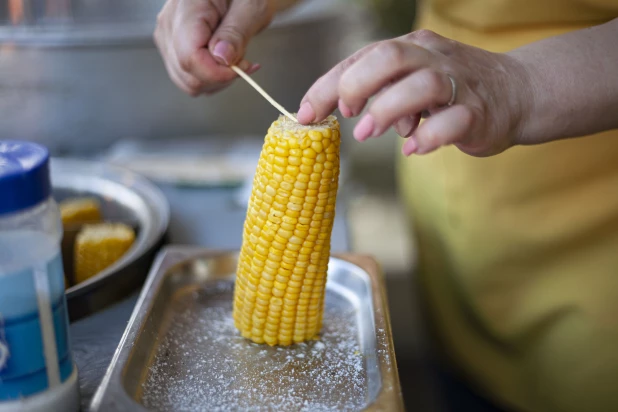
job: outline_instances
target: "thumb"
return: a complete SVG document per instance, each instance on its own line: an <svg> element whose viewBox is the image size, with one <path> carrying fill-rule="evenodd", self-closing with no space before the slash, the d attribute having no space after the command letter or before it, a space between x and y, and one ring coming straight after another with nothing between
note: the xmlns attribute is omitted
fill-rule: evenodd
<svg viewBox="0 0 618 412"><path fill-rule="evenodd" d="M274 13L273 1L269 0L234 0L231 4L230 8L213 35L209 43L209 49L214 58L221 64L230 65L235 64L241 60L244 56L247 45L252 36L259 32L269 24Z"/></svg>

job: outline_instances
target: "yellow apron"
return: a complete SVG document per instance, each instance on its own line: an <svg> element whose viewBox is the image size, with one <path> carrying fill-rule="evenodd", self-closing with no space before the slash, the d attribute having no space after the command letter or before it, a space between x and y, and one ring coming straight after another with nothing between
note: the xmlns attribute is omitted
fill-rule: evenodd
<svg viewBox="0 0 618 412"><path fill-rule="evenodd" d="M419 277L426 300L428 313L444 356L468 379L500 403L523 411L548 412L599 412L618 411L618 130L590 137L560 141L534 147L516 147L491 158L472 158L450 146L431 154L399 160L398 173L401 193L410 210L419 247ZM450 38L493 51L506 51L536 40L601 23L618 16L618 0L431 0L422 5L417 27L430 29Z"/></svg>

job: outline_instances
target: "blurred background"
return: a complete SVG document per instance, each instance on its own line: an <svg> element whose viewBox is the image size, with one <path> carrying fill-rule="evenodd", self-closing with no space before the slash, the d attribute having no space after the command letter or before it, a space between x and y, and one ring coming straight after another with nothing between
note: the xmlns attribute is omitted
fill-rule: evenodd
<svg viewBox="0 0 618 412"><path fill-rule="evenodd" d="M168 78L151 36L156 16L164 0L0 0L0 138L36 140L48 146L54 156L97 158L137 168L146 175L156 173L157 162L144 162L142 156L148 152L153 160L181 140L188 149L211 153L212 167L197 177L181 170L181 162L171 169L186 178L228 184L246 176L233 173L246 158L257 160L264 133L278 113L244 82L239 81L215 96L192 98L179 91ZM398 364L407 407L416 411L437 411L438 402L429 379L423 372L423 344L413 290L414 243L396 191L394 161L398 154L398 138L394 133L359 145L351 138L352 122L342 119L344 169L341 199L345 208L350 250L375 256L385 270ZM288 110L295 110L308 87L334 64L370 42L408 32L414 19L414 0L307 0L279 17L249 45L248 60L261 63L262 69L252 77ZM241 205L248 185L240 183L237 196ZM250 161L248 171L255 167Z"/></svg>

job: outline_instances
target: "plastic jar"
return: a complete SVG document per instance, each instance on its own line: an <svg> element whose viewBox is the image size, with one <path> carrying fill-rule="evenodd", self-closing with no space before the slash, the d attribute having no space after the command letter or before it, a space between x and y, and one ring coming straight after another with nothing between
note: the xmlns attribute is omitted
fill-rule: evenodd
<svg viewBox="0 0 618 412"><path fill-rule="evenodd" d="M70 346L63 268L61 254L62 224L58 208L51 196L51 187L49 171L49 154L46 148L31 142L0 141L0 411L79 411L79 400L77 380L77 370L73 362Z"/></svg>

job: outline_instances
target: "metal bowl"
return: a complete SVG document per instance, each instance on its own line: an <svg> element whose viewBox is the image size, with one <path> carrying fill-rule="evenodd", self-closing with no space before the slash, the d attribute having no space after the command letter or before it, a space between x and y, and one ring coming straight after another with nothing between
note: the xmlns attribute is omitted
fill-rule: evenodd
<svg viewBox="0 0 618 412"><path fill-rule="evenodd" d="M99 199L105 221L135 222L138 228L135 242L128 252L118 261L97 275L68 289L67 294L69 317L73 321L92 313L126 296L142 285L157 251L163 243L170 219L170 209L167 200L157 187L144 178L132 172L119 167L97 162L54 158L51 162L51 176L54 199L59 202L68 198L88 196Z"/></svg>

